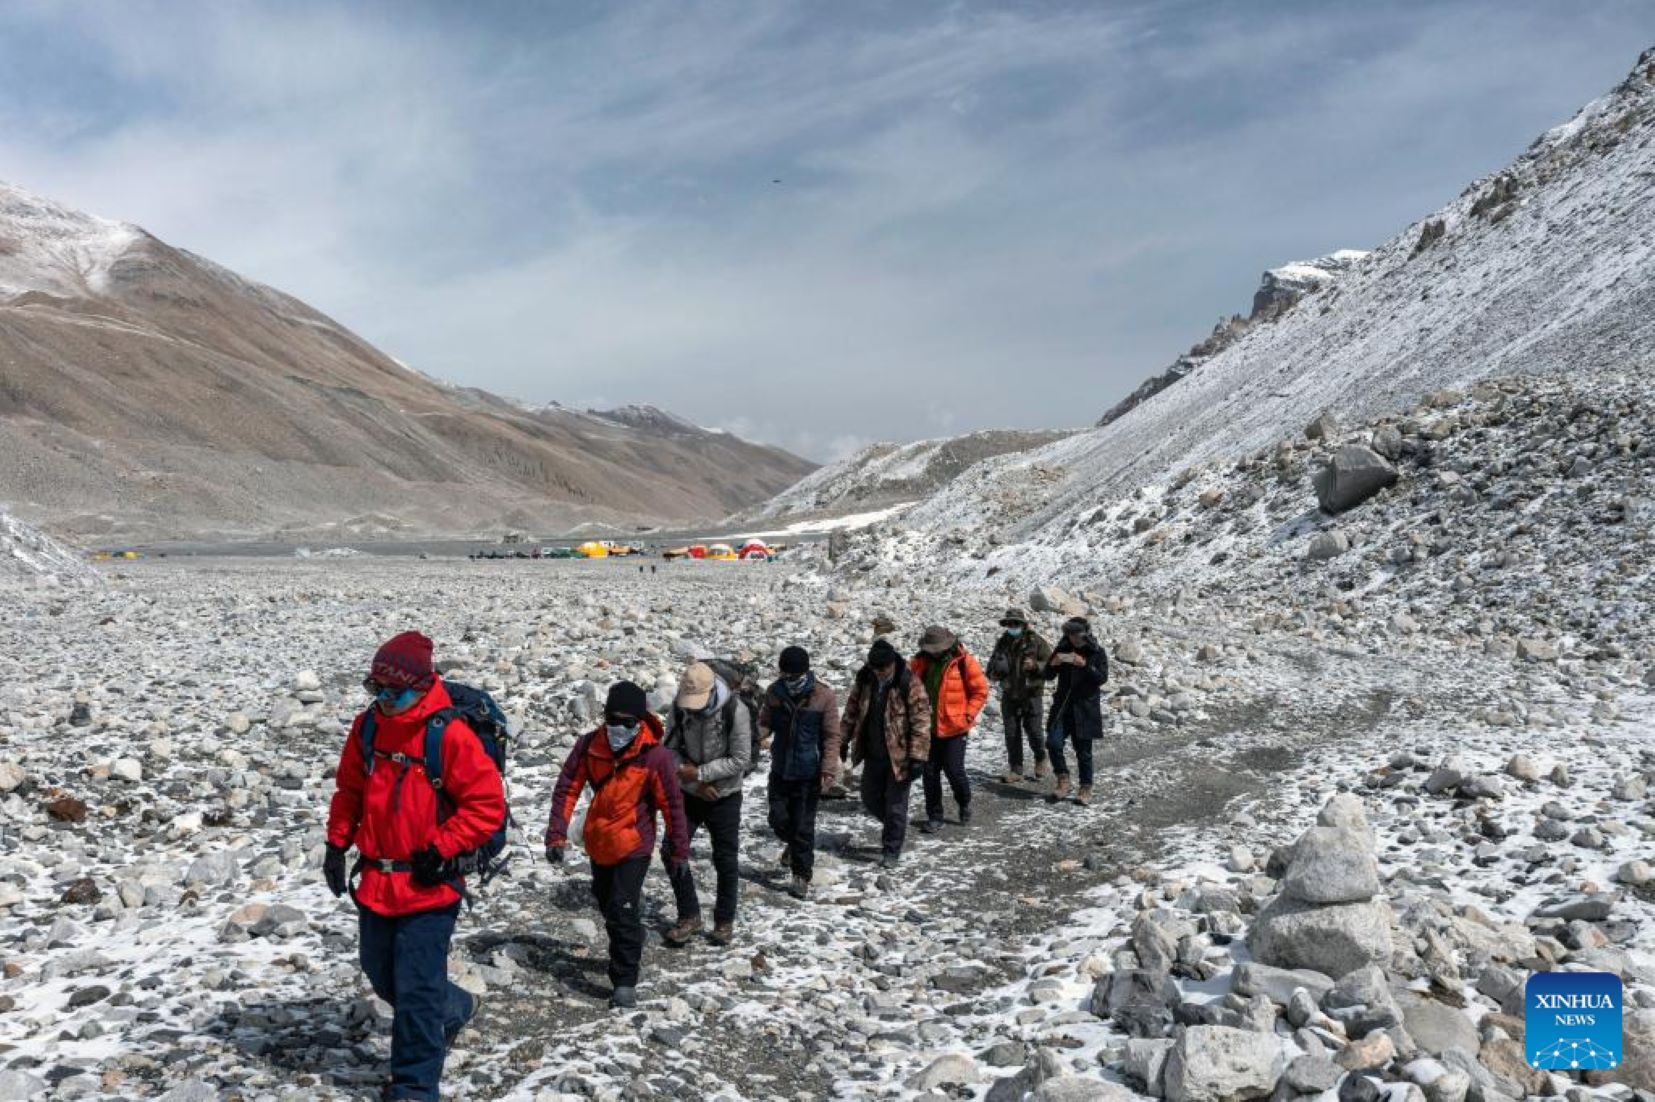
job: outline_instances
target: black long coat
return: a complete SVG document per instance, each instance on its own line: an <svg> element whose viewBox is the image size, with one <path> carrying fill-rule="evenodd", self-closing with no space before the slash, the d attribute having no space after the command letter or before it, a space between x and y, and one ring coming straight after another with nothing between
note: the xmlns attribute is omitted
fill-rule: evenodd
<svg viewBox="0 0 1655 1102"><path fill-rule="evenodd" d="M1079 652L1085 659L1085 666L1047 664L1043 672L1045 679L1056 682L1053 693L1053 701L1048 715L1047 730L1051 731L1061 724L1072 739L1101 739L1103 732L1101 693L1108 676L1107 657L1101 645L1089 634L1078 649L1066 636L1054 647L1053 656Z"/></svg>

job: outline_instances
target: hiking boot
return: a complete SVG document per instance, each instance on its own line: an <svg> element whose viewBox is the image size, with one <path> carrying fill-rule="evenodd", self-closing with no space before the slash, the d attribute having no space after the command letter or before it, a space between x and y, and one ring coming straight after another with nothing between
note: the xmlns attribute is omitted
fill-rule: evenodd
<svg viewBox="0 0 1655 1102"><path fill-rule="evenodd" d="M722 946L728 946L733 940L733 921L718 921L709 935L709 941L715 945Z"/></svg>
<svg viewBox="0 0 1655 1102"><path fill-rule="evenodd" d="M943 824L939 820L927 819L919 824L919 828L920 832L928 835L940 833Z"/></svg>
<svg viewBox="0 0 1655 1102"><path fill-rule="evenodd" d="M681 919L663 935L665 941L669 946L680 947L688 943L691 938L702 930L703 926L702 916L698 913Z"/></svg>
<svg viewBox="0 0 1655 1102"><path fill-rule="evenodd" d="M451 1047L459 1035L477 1018L484 1001L483 997L474 993L468 993L471 1001L471 1009L463 1020L456 1025L445 1029L445 1044Z"/></svg>
<svg viewBox="0 0 1655 1102"><path fill-rule="evenodd" d="M613 1008L622 1009L634 1008L637 1003L637 996L634 986L618 986L613 989L610 1004Z"/></svg>
<svg viewBox="0 0 1655 1102"><path fill-rule="evenodd" d="M810 880L796 874L791 880L788 890L790 895L797 899L802 900L808 899L810 888Z"/></svg>
<svg viewBox="0 0 1655 1102"><path fill-rule="evenodd" d="M970 805L963 805L959 807L959 821L962 826L967 825L971 822L972 817L972 813Z"/></svg>
<svg viewBox="0 0 1655 1102"><path fill-rule="evenodd" d="M1023 774L1017 770L1013 769L1008 769L1001 778L1003 783L1010 785L1021 783L1025 778ZM1027 778L1032 780L1032 774Z"/></svg>
<svg viewBox="0 0 1655 1102"><path fill-rule="evenodd" d="M1078 788L1076 795L1076 802L1082 806L1089 806L1092 798L1092 785L1083 785Z"/></svg>
<svg viewBox="0 0 1655 1102"><path fill-rule="evenodd" d="M1048 760L1042 760L1036 764L1036 769L1035 778L1042 780L1052 775L1052 768Z"/></svg>
<svg viewBox="0 0 1655 1102"><path fill-rule="evenodd" d="M898 867L900 858L899 854L891 853L887 853L882 855L879 866L882 870L891 870Z"/></svg>
<svg viewBox="0 0 1655 1102"><path fill-rule="evenodd" d="M1070 793L1070 781L1068 775L1059 775L1053 791L1048 798L1050 802L1058 802L1064 800Z"/></svg>

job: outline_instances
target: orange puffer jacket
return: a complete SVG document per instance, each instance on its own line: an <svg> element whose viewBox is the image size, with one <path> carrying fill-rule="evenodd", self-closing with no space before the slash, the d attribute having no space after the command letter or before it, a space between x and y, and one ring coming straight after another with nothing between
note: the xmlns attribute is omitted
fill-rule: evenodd
<svg viewBox="0 0 1655 1102"><path fill-rule="evenodd" d="M603 726L579 739L565 762L555 789L545 844L561 848L565 846L570 822L585 788L590 785L594 791L583 829L584 848L594 864L610 866L632 857L647 857L653 852L656 835L655 816L659 812L665 821L670 860L689 860L689 837L675 759L662 744L663 733L660 719L648 713L636 738L617 757L608 744Z"/></svg>
<svg viewBox="0 0 1655 1102"><path fill-rule="evenodd" d="M922 653L915 656L910 663L912 674L923 684L927 684L927 672L935 660L946 663L937 697L932 701L934 737L944 739L958 737L971 731L990 694L989 683L977 660L957 644L953 651L941 660Z"/></svg>

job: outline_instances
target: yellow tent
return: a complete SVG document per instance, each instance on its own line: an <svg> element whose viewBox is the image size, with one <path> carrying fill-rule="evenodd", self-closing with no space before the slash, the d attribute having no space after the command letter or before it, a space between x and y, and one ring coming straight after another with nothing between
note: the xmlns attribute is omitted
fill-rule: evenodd
<svg viewBox="0 0 1655 1102"><path fill-rule="evenodd" d="M737 561L736 551L729 544L713 544L708 547L706 556L708 560L725 561Z"/></svg>
<svg viewBox="0 0 1655 1102"><path fill-rule="evenodd" d="M580 545L576 548L577 554L592 559L608 557L610 551L600 542L588 542Z"/></svg>

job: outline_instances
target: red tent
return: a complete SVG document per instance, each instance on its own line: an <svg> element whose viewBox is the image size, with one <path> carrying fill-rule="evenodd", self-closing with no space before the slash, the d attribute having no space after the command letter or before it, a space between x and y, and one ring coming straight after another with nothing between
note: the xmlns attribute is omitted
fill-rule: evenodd
<svg viewBox="0 0 1655 1102"><path fill-rule="evenodd" d="M771 552L768 546L760 540L752 539L743 544L738 551L738 556L742 559L760 559L770 557Z"/></svg>

